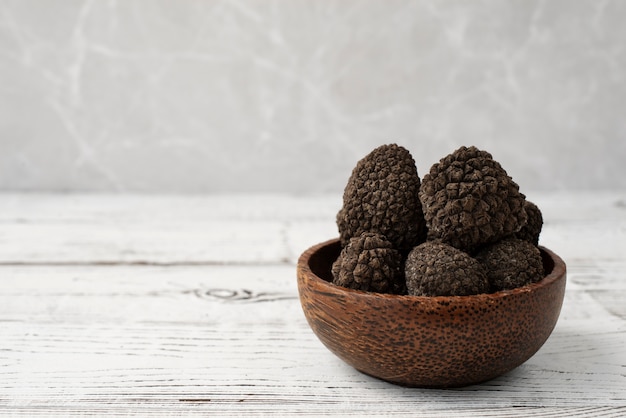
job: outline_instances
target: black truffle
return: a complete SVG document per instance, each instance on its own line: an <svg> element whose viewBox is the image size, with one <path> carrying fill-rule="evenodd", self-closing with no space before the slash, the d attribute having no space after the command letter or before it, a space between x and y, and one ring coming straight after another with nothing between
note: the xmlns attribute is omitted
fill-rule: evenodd
<svg viewBox="0 0 626 418"><path fill-rule="evenodd" d="M497 241L518 231L526 222L526 213L524 209L525 196L519 192L519 187L507 174L500 164L493 159L490 153L480 150L473 146L469 147L463 146L433 165L429 173L424 176L419 194L424 210L429 239L439 239L455 247L471 253L482 245Z"/></svg>
<svg viewBox="0 0 626 418"><path fill-rule="evenodd" d="M515 237L529 242L536 246L539 244L539 238L543 224L543 218L540 209L533 203L527 200L525 202L524 208L527 215L527 222L515 235Z"/></svg>
<svg viewBox="0 0 626 418"><path fill-rule="evenodd" d="M427 241L413 249L409 254L405 264L405 273L407 290L410 295L423 296L460 296L487 293L489 289L489 283L482 266L465 252L444 243L436 241Z"/></svg>
<svg viewBox="0 0 626 418"><path fill-rule="evenodd" d="M336 218L342 246L346 245L350 238L358 236L363 232L370 231L382 234L391 242L394 248L403 251L408 251L426 239L425 223L419 198L420 180L414 160L408 150L395 144L379 146L358 162L349 179L343 194L343 205Z"/></svg>
<svg viewBox="0 0 626 418"><path fill-rule="evenodd" d="M542 260L539 249L529 242L515 238L508 238L491 245L483 249L476 255L476 259L483 265L490 283L492 291L506 290L520 287L541 280L544 276L544 270Z"/></svg>
<svg viewBox="0 0 626 418"><path fill-rule="evenodd" d="M406 290L402 268L402 257L399 251L395 250L390 242L382 235L371 232L366 232L358 236L351 238L341 252L337 260L332 264L333 284L359 290L383 293L404 294Z"/></svg>

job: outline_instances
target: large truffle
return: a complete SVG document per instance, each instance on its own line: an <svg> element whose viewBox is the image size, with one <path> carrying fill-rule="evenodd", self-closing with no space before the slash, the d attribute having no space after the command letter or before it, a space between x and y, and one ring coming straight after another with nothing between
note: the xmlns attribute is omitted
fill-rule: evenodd
<svg viewBox="0 0 626 418"><path fill-rule="evenodd" d="M409 254L405 264L405 275L408 294L419 296L460 296L487 293L489 289L489 283L483 268L478 262L463 251L441 242L433 241L427 241L413 249Z"/></svg>
<svg viewBox="0 0 626 418"><path fill-rule="evenodd" d="M493 159L490 153L480 150L473 146L469 147L463 146L433 165L430 171L423 179L419 195L421 200L428 229L429 239L438 239L464 251L472 252L484 244L495 242L518 231L527 222L524 207L525 196L519 192L519 188L498 162Z"/></svg>
<svg viewBox="0 0 626 418"><path fill-rule="evenodd" d="M539 249L529 242L515 238L507 238L483 249L477 253L476 258L484 267L491 286L492 291L497 291L517 288L541 280L544 276L544 270L542 260Z"/></svg>
<svg viewBox="0 0 626 418"><path fill-rule="evenodd" d="M351 238L341 252L338 258L332 265L333 283L340 286L359 290L386 293L404 294L406 290L402 268L402 257L399 251L395 250L390 242L382 235L370 232L366 232L358 236Z"/></svg>
<svg viewBox="0 0 626 418"><path fill-rule="evenodd" d="M408 251L416 245L424 241L426 236L425 223L419 198L420 180L414 160L408 150L395 144L379 146L358 162L349 179L343 194L343 205L337 215L337 223L342 245L346 245L350 238L358 236L362 233L368 231L379 233L385 236L397 250Z"/></svg>
<svg viewBox="0 0 626 418"><path fill-rule="evenodd" d="M518 238L529 242L536 246L538 245L539 239L543 224L543 219L541 211L535 204L527 200L525 202L524 208L527 215L527 223L514 235Z"/></svg>

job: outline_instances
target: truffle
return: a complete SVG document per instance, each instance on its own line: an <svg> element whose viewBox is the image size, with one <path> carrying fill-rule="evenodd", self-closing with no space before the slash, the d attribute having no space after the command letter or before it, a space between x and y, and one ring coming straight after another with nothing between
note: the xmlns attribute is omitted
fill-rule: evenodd
<svg viewBox="0 0 626 418"><path fill-rule="evenodd" d="M402 257L399 251L395 250L390 242L382 235L371 232L366 232L358 236L351 238L341 252L338 258L332 265L333 283L340 286L359 290L383 293L405 294L406 290L402 268Z"/></svg>
<svg viewBox="0 0 626 418"><path fill-rule="evenodd" d="M382 234L390 241L395 249L407 252L426 238L425 222L419 197L420 181L414 160L408 150L395 144L379 146L358 162L352 172L344 191L342 208L338 212L336 219L342 245L346 245L350 238L358 236L362 233L368 231Z"/></svg>
<svg viewBox="0 0 626 418"><path fill-rule="evenodd" d="M533 203L527 200L526 199L524 206L525 211L527 215L527 222L515 235L515 237L529 242L537 246L539 242L539 237L543 224L543 218L540 209Z"/></svg>
<svg viewBox="0 0 626 418"><path fill-rule="evenodd" d="M489 289L489 283L482 266L473 258L464 252L447 244L436 241L427 241L413 249L409 254L405 264L405 275L408 294L419 296L460 296L487 293Z"/></svg>
<svg viewBox="0 0 626 418"><path fill-rule="evenodd" d="M507 238L483 249L476 254L476 259L483 265L490 283L492 291L497 291L517 288L541 280L544 276L544 270L542 260L539 249L529 242L515 238Z"/></svg>
<svg viewBox="0 0 626 418"><path fill-rule="evenodd" d="M429 239L439 239L455 247L471 253L484 244L495 242L518 231L526 222L526 213L524 209L525 196L519 192L519 187L489 152L480 150L473 146L469 147L463 146L434 164L422 182L419 194L424 210Z"/></svg>

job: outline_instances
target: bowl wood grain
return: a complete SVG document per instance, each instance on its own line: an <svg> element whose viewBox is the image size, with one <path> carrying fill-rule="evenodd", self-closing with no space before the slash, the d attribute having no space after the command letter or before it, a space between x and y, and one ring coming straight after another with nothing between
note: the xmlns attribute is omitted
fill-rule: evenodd
<svg viewBox="0 0 626 418"><path fill-rule="evenodd" d="M459 387L486 381L514 369L535 354L548 338L558 319L564 295L566 280L566 266L562 259L547 248L540 247L546 275L540 282L511 290L470 296L434 297L406 296L365 292L332 285L331 265L340 253L340 242L335 239L314 246L304 252L299 259L297 267L298 290L303 311L312 330L327 348L340 358L360 371L387 381L407 386L430 387Z"/></svg>

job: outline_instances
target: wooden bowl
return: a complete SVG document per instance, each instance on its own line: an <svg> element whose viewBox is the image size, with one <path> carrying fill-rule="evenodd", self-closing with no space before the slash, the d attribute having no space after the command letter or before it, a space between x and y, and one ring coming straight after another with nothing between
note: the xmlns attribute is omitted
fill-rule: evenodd
<svg viewBox="0 0 626 418"><path fill-rule="evenodd" d="M512 290L471 296L431 297L391 295L349 289L332 284L331 266L340 253L340 242L336 239L313 246L302 254L297 265L298 288L302 307L311 328L324 345L340 358L361 372L400 385L420 387L459 387L486 381L514 369L535 354L548 338L557 322L564 295L566 280L566 266L562 259L546 248L540 248L547 275L539 282Z"/></svg>

